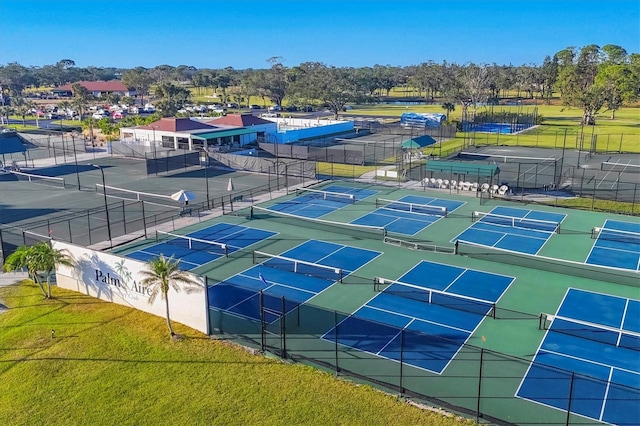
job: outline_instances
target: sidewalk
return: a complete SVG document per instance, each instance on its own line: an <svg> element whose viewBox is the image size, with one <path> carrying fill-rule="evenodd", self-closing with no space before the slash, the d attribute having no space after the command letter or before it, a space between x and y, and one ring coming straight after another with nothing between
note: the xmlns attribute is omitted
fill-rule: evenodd
<svg viewBox="0 0 640 426"><path fill-rule="evenodd" d="M0 272L0 287L14 284L24 279L28 278L27 272Z"/></svg>

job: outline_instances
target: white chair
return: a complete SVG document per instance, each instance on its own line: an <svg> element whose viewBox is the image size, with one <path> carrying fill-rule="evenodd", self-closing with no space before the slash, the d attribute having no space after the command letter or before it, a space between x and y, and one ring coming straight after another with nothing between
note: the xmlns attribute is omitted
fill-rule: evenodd
<svg viewBox="0 0 640 426"><path fill-rule="evenodd" d="M443 180L441 179L437 179L436 182L436 188L442 188Z"/></svg>
<svg viewBox="0 0 640 426"><path fill-rule="evenodd" d="M477 192L478 190L479 184L477 182L473 182L470 187L470 191Z"/></svg>
<svg viewBox="0 0 640 426"><path fill-rule="evenodd" d="M465 181L461 183L461 188L466 191L470 189L471 185L470 182L466 181Z"/></svg>
<svg viewBox="0 0 640 426"><path fill-rule="evenodd" d="M443 179L442 185L441 187L446 189L448 188L450 183L449 180L445 179L444 181Z"/></svg>
<svg viewBox="0 0 640 426"><path fill-rule="evenodd" d="M490 185L487 183L483 183L480 188L481 192L485 193L488 192Z"/></svg>
<svg viewBox="0 0 640 426"><path fill-rule="evenodd" d="M423 187L427 187L429 184L429 178L424 178L421 182L421 184Z"/></svg>
<svg viewBox="0 0 640 426"><path fill-rule="evenodd" d="M453 189L457 189L458 185L457 181L455 180L451 180L450 183L450 188Z"/></svg>
<svg viewBox="0 0 640 426"><path fill-rule="evenodd" d="M429 181L429 186L432 187L436 187L436 179L434 178L430 178Z"/></svg>
<svg viewBox="0 0 640 426"><path fill-rule="evenodd" d="M490 191L493 194L497 193L497 190L498 192L499 186L497 185L492 185Z"/></svg>
<svg viewBox="0 0 640 426"><path fill-rule="evenodd" d="M507 185L503 185L499 187L498 192L499 195L506 195L509 189Z"/></svg>

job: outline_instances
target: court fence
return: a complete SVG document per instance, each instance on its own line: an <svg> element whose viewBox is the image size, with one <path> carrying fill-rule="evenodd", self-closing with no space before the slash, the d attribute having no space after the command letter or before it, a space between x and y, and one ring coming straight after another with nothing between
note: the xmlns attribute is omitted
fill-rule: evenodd
<svg viewBox="0 0 640 426"><path fill-rule="evenodd" d="M349 314L261 292L251 297L260 311L259 320L245 317L214 307L209 307L209 334L233 336L236 341L253 349L274 354L285 360L299 362L328 370L338 376L366 382L384 390L421 403L443 408L482 423L509 425L517 424L556 425L590 425L599 423L580 415L586 404L601 404L603 400L584 392L592 386L611 389L608 404L624 402L625 398L640 396L640 389L603 381L517 357L493 351L465 342L450 362L446 346L461 346L442 336L432 335L359 318L358 332L342 323ZM498 306L495 319L486 318L485 321L527 321L532 333L540 333L540 315L504 310ZM523 378L533 367L545 373L535 379L538 393L520 394ZM386 336L382 340L394 340L384 351L389 357L375 355L381 343L381 335ZM545 390L548 385L567 391L554 392L553 398L548 398ZM371 346L371 352L356 349L349 344L365 344ZM445 371L431 372L424 365L442 365ZM207 277L207 286L219 283ZM529 399L546 401L539 404ZM238 287L243 295L247 290Z"/></svg>
<svg viewBox="0 0 640 426"><path fill-rule="evenodd" d="M289 188L306 180L289 176L271 175L267 184L257 187L244 190L237 190L223 196L210 198L198 203L191 203L187 206L165 205L161 203L137 198L133 191L130 199L122 199L108 203L104 206L65 214L52 218L32 221L22 226L0 225L0 265L4 264L4 259L22 245L30 246L42 241L53 239L89 247L98 243L108 242L113 248L114 240L118 239L118 246L139 239L154 235L154 229L160 225L171 224L171 229L176 230L175 221L185 216L196 217L200 220L206 219L205 211L221 208L223 214L233 214L240 208L248 207L258 196ZM92 189L101 193L104 190L97 185ZM126 197L127 193L120 193L119 197Z"/></svg>

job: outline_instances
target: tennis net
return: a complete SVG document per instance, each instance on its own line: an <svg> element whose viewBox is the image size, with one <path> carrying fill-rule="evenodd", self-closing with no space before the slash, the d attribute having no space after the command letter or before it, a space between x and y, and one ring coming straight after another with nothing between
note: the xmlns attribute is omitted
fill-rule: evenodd
<svg viewBox="0 0 640 426"><path fill-rule="evenodd" d="M630 173L640 173L640 165L627 163L611 162L601 162L601 171L608 171Z"/></svg>
<svg viewBox="0 0 640 426"><path fill-rule="evenodd" d="M344 274L342 269L300 260L258 251L253 251L253 263L262 265L281 270L310 276L336 282L342 282Z"/></svg>
<svg viewBox="0 0 640 426"><path fill-rule="evenodd" d="M413 284L404 283L379 277L374 277L374 291L378 292L382 292L413 300L441 306L451 309L463 311L494 318L496 317L496 306L495 302L463 295L448 293L444 291L424 287Z"/></svg>
<svg viewBox="0 0 640 426"><path fill-rule="evenodd" d="M421 204L378 198L376 200L376 208L382 208L420 214L433 215L446 217L448 212L446 207Z"/></svg>
<svg viewBox="0 0 640 426"><path fill-rule="evenodd" d="M96 184L96 192L102 193L105 192L109 196L140 201L156 202L163 201L175 204L176 202L168 195L149 193L133 190L111 186L104 186L101 184Z"/></svg>
<svg viewBox="0 0 640 426"><path fill-rule="evenodd" d="M640 333L622 329L575 319L566 318L560 316L542 313L540 316L540 329L547 330L554 332L599 342L610 345L640 351Z"/></svg>
<svg viewBox="0 0 640 426"><path fill-rule="evenodd" d="M353 194L335 192L306 188L300 188L296 189L295 193L297 197L304 197L314 199L319 199L338 202L352 204L350 203L355 203L356 200Z"/></svg>
<svg viewBox="0 0 640 426"><path fill-rule="evenodd" d="M183 235L173 234L168 232L157 230L156 233L156 241L159 243L166 243L197 251L205 251L216 254L228 256L228 246L225 244L213 241L195 238Z"/></svg>
<svg viewBox="0 0 640 426"><path fill-rule="evenodd" d="M54 177L39 175L16 171L8 171L15 176L19 181L29 181L27 182L42 184L58 188L65 189L65 182L64 178L60 177Z"/></svg>
<svg viewBox="0 0 640 426"><path fill-rule="evenodd" d="M472 212L472 221L481 221L481 222L505 226L535 230L553 233L560 233L561 227L560 223L552 221L513 217L477 211Z"/></svg>
<svg viewBox="0 0 640 426"><path fill-rule="evenodd" d="M278 212L267 208L256 206L252 206L250 210L250 217L253 219L276 219L283 223L306 228L310 228L328 232L334 232L361 238L376 239L383 240L386 235L386 229L382 227L362 225L330 221L321 219L305 217L283 212Z"/></svg>
<svg viewBox="0 0 640 426"><path fill-rule="evenodd" d="M591 234L593 239L601 239L606 240L640 245L640 233L630 231L626 231L608 228L594 227Z"/></svg>

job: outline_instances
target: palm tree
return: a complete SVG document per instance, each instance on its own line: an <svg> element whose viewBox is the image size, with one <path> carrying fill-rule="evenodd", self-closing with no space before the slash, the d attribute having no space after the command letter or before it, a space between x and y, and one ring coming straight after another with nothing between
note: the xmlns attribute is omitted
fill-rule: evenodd
<svg viewBox="0 0 640 426"><path fill-rule="evenodd" d="M192 285L197 285L186 272L179 269L179 260L172 257L167 258L162 255L152 259L147 262L147 269L142 271L141 274L146 277L142 280L141 284L151 289L149 301L151 305L159 294L165 300L166 315L167 325L172 339L175 335L170 319L168 294L170 288L177 292L181 290L181 284ZM192 291L193 287L185 289L188 292Z"/></svg>
<svg viewBox="0 0 640 426"><path fill-rule="evenodd" d="M29 276L40 288L46 298L51 298L51 277L57 265L73 266L74 262L64 251L56 250L47 241L42 241L30 247L24 246L18 247L16 251L7 257L3 268L7 271L14 271L26 268ZM37 272L45 272L47 289L45 289Z"/></svg>
<svg viewBox="0 0 640 426"><path fill-rule="evenodd" d="M31 247L24 246L20 246L4 260L4 270L8 272L18 271L27 269L28 277L39 286L45 298L47 294L41 282L40 282L32 255Z"/></svg>
<svg viewBox="0 0 640 426"><path fill-rule="evenodd" d="M46 297L51 299L51 278L57 266L61 265L70 267L74 265L73 259L68 255L66 251L54 249L49 242L43 241L31 247L30 250L29 257L32 258L36 271L40 271L45 272L47 289Z"/></svg>

